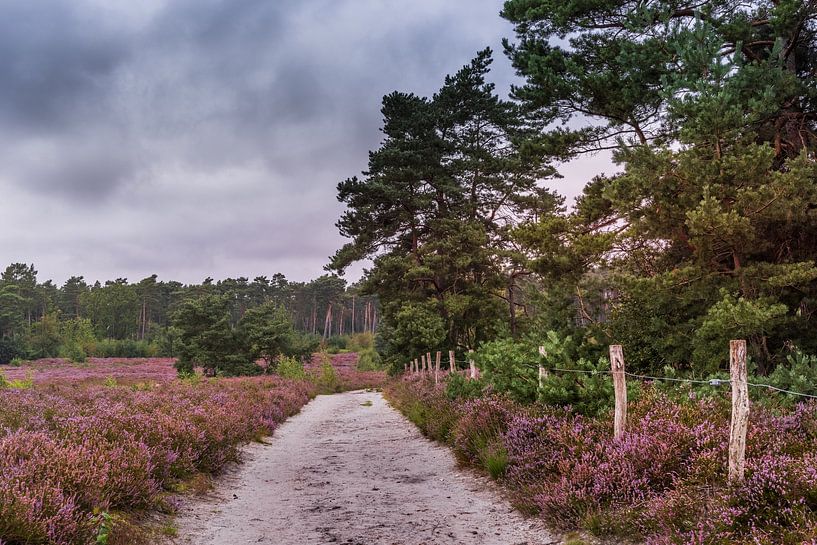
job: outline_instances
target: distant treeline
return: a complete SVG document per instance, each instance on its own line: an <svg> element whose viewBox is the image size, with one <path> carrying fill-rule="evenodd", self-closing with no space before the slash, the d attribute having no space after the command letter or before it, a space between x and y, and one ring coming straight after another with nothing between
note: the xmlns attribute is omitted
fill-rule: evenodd
<svg viewBox="0 0 817 545"><path fill-rule="evenodd" d="M94 346L92 356L128 356L173 355L172 316L183 301L208 295L226 296L231 302L231 322L238 323L248 309L270 302L287 310L296 330L326 339L333 336L376 331L379 310L376 297L357 294L357 289L338 276L325 275L308 282L291 282L282 274L253 278L230 278L218 281L208 278L200 284L186 284L176 281L161 281L155 274L134 283L124 278L89 284L82 276L73 276L60 286L49 280L41 281L33 264L13 263L0 276L0 363L6 363L12 359L78 355L75 346Z"/></svg>

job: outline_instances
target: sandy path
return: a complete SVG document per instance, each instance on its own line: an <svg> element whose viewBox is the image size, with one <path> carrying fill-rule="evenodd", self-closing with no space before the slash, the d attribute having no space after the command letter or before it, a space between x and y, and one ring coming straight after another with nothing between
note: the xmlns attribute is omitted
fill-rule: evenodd
<svg viewBox="0 0 817 545"><path fill-rule="evenodd" d="M536 521L523 519L480 478L458 469L449 450L424 439L412 425L387 404L379 393L359 392L317 397L302 412L282 425L266 445L254 444L246 448L245 462L219 481L214 496L189 502L177 516L178 544L221 545L266 543L283 545L332 543L417 545L422 544L455 544L540 545L559 542Z"/></svg>

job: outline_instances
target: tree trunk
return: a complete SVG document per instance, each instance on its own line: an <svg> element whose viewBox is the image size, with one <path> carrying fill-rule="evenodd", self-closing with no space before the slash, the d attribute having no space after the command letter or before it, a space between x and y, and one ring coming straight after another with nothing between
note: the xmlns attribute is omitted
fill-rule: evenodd
<svg viewBox="0 0 817 545"><path fill-rule="evenodd" d="M332 318L332 304L331 301L328 305L325 320L323 334L323 338L327 339L331 336Z"/></svg>
<svg viewBox="0 0 817 545"><path fill-rule="evenodd" d="M510 326L510 331L513 339L517 338L517 325L516 321L515 298L515 275L512 273L510 277L510 281L507 289L508 293L509 314Z"/></svg>

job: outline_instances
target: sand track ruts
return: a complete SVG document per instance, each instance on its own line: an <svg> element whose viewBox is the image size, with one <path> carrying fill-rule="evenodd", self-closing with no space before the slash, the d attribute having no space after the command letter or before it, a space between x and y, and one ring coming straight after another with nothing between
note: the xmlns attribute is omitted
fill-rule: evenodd
<svg viewBox="0 0 817 545"><path fill-rule="evenodd" d="M244 449L244 464L235 467L217 481L214 492L205 497L185 502L176 519L179 536L173 542L182 545L231 545L260 543L286 545L337 543L366 545L379 544L395 545L452 544L541 545L560 542L537 521L524 519L497 493L489 482L457 467L449 450L422 437L415 427L374 392L355 392L317 397L298 414L280 426L266 444L252 444Z"/></svg>

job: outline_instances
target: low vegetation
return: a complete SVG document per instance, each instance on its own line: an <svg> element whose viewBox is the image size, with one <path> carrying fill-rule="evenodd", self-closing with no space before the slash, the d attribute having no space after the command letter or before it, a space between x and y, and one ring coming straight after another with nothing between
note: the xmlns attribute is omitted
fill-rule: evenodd
<svg viewBox="0 0 817 545"><path fill-rule="evenodd" d="M228 462L239 460L239 446L271 434L282 421L296 412L316 394L382 386L384 373L358 373L353 369L335 370L330 359L318 368L305 368L298 358L282 358L276 373L261 377L207 378L196 372L177 376L172 360L93 360L81 365L59 360L6 370L13 377L23 374L23 378L0 378L0 541L5 545L41 544L64 545L103 543L132 545L140 535L132 516L144 511L174 512L177 493L200 486L207 476L219 473ZM170 533L173 525L165 525L162 533Z"/></svg>
<svg viewBox="0 0 817 545"><path fill-rule="evenodd" d="M96 535L107 531L99 513L146 509L171 510L166 493L176 483L200 472L217 473L227 462L236 460L240 444L270 434L280 422L297 411L315 394L315 386L308 382L266 377L255 379L227 379L216 381L176 381L136 388L131 387L52 385L46 389L7 389L0 391L0 469L0 536L9 544L40 543L73 545L92 542Z"/></svg>
<svg viewBox="0 0 817 545"><path fill-rule="evenodd" d="M457 380L434 387L433 380L411 377L391 384L385 391L390 402L410 418L427 435L452 447L461 463L481 468L508 489L516 506L524 512L541 516L553 527L567 531L583 529L601 536L660 544L683 543L731 544L746 543L807 543L817 537L817 402L780 407L771 402L754 404L748 438L747 479L740 485L727 484L727 458L730 406L725 394L707 395L691 392L675 397L647 385L630 410L630 426L624 440L614 440L610 413L588 416L572 409L538 403L521 404L501 395L486 395L467 399L451 391Z"/></svg>

